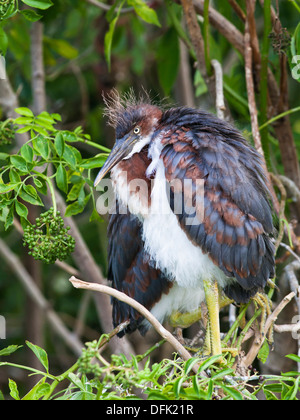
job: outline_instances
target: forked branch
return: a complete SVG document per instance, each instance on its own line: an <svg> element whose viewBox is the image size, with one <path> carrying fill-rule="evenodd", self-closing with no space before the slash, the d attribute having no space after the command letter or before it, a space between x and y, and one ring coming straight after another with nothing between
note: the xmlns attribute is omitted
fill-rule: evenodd
<svg viewBox="0 0 300 420"><path fill-rule="evenodd" d="M172 334L162 326L158 320L142 305L135 300L131 298L124 293L105 285L86 282L84 282L72 276L70 279L70 281L75 288L95 291L109 295L129 305L135 309L144 317L149 321L154 328L174 349L185 360L189 360L192 356ZM196 374L198 371L199 365L195 364L193 369Z"/></svg>

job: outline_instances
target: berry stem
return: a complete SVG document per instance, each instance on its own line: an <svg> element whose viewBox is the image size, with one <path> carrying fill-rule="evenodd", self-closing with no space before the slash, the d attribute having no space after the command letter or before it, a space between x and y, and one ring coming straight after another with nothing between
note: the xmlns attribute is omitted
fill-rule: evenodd
<svg viewBox="0 0 300 420"><path fill-rule="evenodd" d="M54 188L52 183L51 181L48 177L44 177L48 184L50 191L53 204L53 213L55 218L57 214L57 205L56 201Z"/></svg>

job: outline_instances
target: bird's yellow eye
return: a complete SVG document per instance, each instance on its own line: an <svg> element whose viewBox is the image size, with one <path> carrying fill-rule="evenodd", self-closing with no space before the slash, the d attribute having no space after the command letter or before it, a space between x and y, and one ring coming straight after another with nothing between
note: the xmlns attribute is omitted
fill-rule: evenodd
<svg viewBox="0 0 300 420"><path fill-rule="evenodd" d="M139 134L140 134L140 130L141 132L140 127L136 126L138 127L135 127L133 131L135 135L136 133L136 135Z"/></svg>

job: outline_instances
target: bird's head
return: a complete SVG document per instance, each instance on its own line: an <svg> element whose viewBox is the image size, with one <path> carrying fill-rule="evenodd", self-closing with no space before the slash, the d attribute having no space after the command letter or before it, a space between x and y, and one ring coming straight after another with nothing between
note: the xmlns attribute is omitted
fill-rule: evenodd
<svg viewBox="0 0 300 420"><path fill-rule="evenodd" d="M105 100L107 108L105 113L108 118L109 125L114 127L116 135L116 141L114 146L105 163L99 173L95 182L96 187L106 174L116 165L122 160L130 158L133 154L138 153L147 145L150 143L152 136L158 125L163 112L156 106L151 104L150 98L141 98L137 100L132 93L129 94L122 98L119 95L115 90L109 98Z"/></svg>

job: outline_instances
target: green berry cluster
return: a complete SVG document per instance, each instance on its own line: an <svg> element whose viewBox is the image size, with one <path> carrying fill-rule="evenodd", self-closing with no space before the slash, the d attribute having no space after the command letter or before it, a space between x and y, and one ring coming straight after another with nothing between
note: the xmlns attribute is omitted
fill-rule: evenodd
<svg viewBox="0 0 300 420"><path fill-rule="evenodd" d="M24 231L24 246L27 245L30 250L29 255L32 255L34 259L43 261L48 264L53 264L56 260L65 261L75 249L75 240L68 232L70 228L64 226L64 221L58 212L54 216L54 211L52 207L50 210L40 215L40 217L36 219L36 225L28 226Z"/></svg>
<svg viewBox="0 0 300 420"><path fill-rule="evenodd" d="M11 143L15 136L15 130L13 125L11 121L9 120L0 123L0 146L6 145Z"/></svg>
<svg viewBox="0 0 300 420"><path fill-rule="evenodd" d="M0 0L0 18L2 18L6 13L10 5L14 3L14 0Z"/></svg>
<svg viewBox="0 0 300 420"><path fill-rule="evenodd" d="M79 365L79 371L80 373L89 374L93 375L96 378L101 376L103 372L103 371L100 366L97 362L95 364L95 360L99 351L98 347L98 343L95 339L93 342L88 342L87 341L86 346L87 347L82 350L82 354L78 361Z"/></svg>

